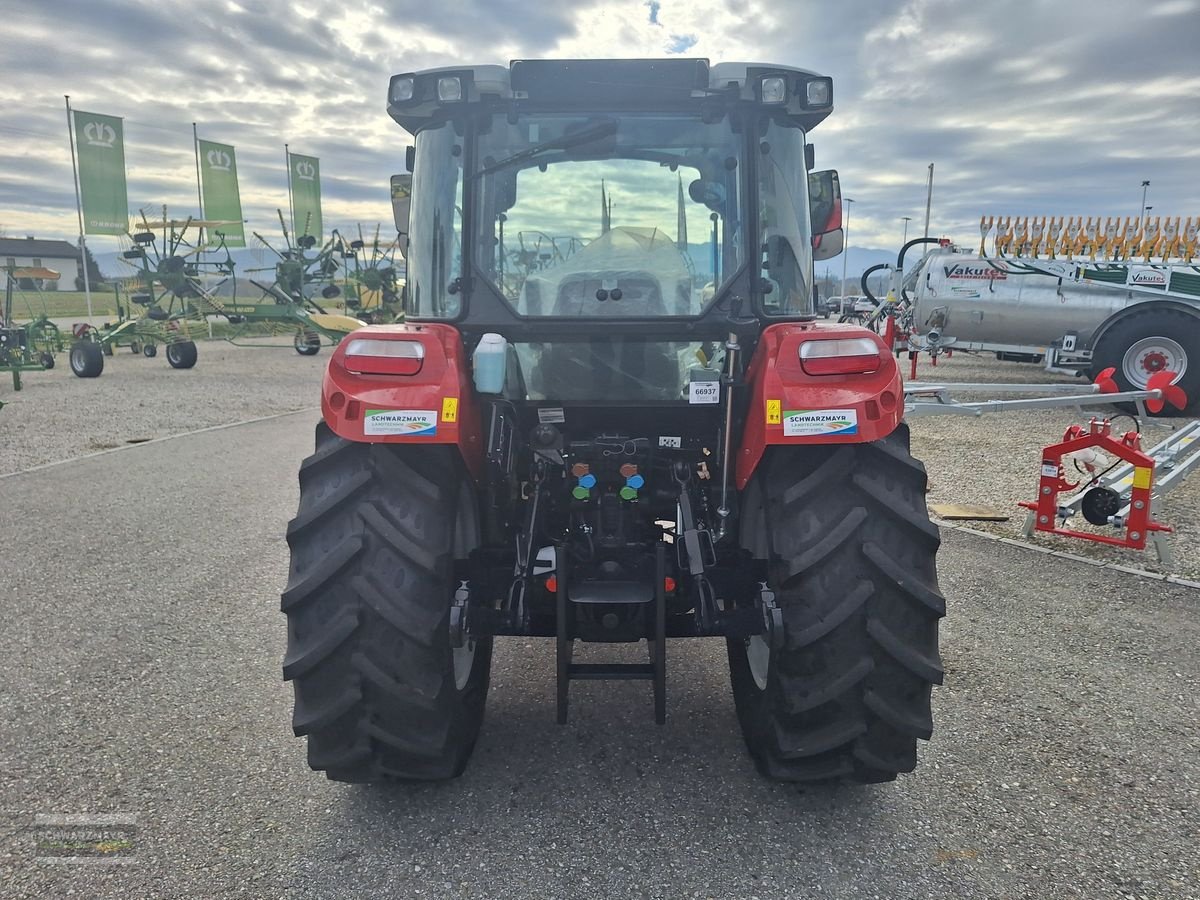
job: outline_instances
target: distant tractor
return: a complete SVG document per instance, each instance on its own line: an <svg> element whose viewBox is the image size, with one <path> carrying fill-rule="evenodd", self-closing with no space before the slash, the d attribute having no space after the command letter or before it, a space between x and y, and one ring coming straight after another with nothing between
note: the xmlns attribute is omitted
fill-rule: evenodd
<svg viewBox="0 0 1200 900"><path fill-rule="evenodd" d="M294 732L308 737L308 764L335 780L444 779L462 774L481 729L495 636L556 638L557 720L566 723L571 681L608 679L649 680L656 722L665 722L667 639L712 637L726 640L737 717L759 771L774 780L883 782L916 767L918 740L931 737L931 686L943 680L936 633L945 609L934 565L940 534L927 515L925 468L910 455L900 374L884 342L864 327L815 321L813 262L841 252L840 190L835 172L815 172L806 133L832 112L832 79L792 67L672 60L520 60L506 66L456 67L396 75L389 84L388 113L415 137L406 174L393 178L392 195L407 262L405 324L363 327L337 345L325 373L315 453L301 466L299 511L286 532L292 561L281 603L289 624L284 676L295 684ZM646 663L574 661L575 642L628 643L647 641Z"/></svg>

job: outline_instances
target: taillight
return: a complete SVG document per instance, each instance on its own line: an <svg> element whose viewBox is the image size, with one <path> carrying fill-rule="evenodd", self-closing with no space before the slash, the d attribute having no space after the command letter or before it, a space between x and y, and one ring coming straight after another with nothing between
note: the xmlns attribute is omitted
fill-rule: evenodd
<svg viewBox="0 0 1200 900"><path fill-rule="evenodd" d="M425 354L423 342L411 340L392 340L365 338L355 338L349 342L345 355L345 365L349 371L360 374L414 375L421 371Z"/></svg>
<svg viewBox="0 0 1200 900"><path fill-rule="evenodd" d="M799 348L799 356L802 369L809 375L833 375L868 374L876 371L881 365L880 349L874 340L867 338L847 338L842 339L804 341Z"/></svg>

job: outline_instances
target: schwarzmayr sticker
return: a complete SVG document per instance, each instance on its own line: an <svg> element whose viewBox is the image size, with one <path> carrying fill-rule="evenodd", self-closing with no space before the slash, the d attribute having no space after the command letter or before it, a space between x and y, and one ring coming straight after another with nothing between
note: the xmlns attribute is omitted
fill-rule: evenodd
<svg viewBox="0 0 1200 900"><path fill-rule="evenodd" d="M436 435L437 425L437 412L433 410L391 410L367 409L364 418L364 435L379 436L397 436L408 437Z"/></svg>
<svg viewBox="0 0 1200 900"><path fill-rule="evenodd" d="M827 409L825 410L805 410L785 411L783 417L783 432L785 437L815 436L824 435L853 435L858 433L858 422L856 409Z"/></svg>

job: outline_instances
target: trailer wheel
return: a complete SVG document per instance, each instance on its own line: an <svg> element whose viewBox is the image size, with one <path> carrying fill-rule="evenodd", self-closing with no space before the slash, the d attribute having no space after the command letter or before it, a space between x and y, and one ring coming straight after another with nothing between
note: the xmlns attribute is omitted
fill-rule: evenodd
<svg viewBox="0 0 1200 900"><path fill-rule="evenodd" d="M130 343L130 349L131 353L135 354L140 354L142 350L142 344L135 340Z"/></svg>
<svg viewBox="0 0 1200 900"><path fill-rule="evenodd" d="M104 366L104 354L100 344L92 341L85 340L74 343L71 348L69 355L70 367L75 375L82 378L92 378L97 377L102 373Z"/></svg>
<svg viewBox="0 0 1200 900"><path fill-rule="evenodd" d="M55 357L51 352L45 351L40 354L40 362L45 370L52 370L55 366Z"/></svg>
<svg viewBox="0 0 1200 900"><path fill-rule="evenodd" d="M192 341L185 341L166 344L166 357L170 367L178 369L189 369L195 366L198 356L196 344Z"/></svg>
<svg viewBox="0 0 1200 900"><path fill-rule="evenodd" d="M295 688L294 734L308 736L308 765L338 781L435 780L457 777L465 768L481 727L489 679L492 644L490 639L452 646L451 611L456 586L451 563L475 543L478 525L472 489L454 447L355 443L340 439L323 422L316 427L316 452L301 465L299 512L286 533L291 555L289 582L281 601L288 620L288 648L282 671Z"/></svg>
<svg viewBox="0 0 1200 900"><path fill-rule="evenodd" d="M889 781L917 765L916 741L932 735L931 686L943 681L937 633L946 606L938 587L934 558L941 538L926 514L926 470L909 454L907 425L882 440L861 445L771 447L749 493L763 499L768 581L783 615L784 636L775 650L762 637L727 641L735 706L746 743L762 775L781 782L843 779L866 783Z"/></svg>
<svg viewBox="0 0 1200 900"><path fill-rule="evenodd" d="M309 356L316 355L321 350L321 344L320 335L315 332L297 332L294 338L294 345L296 352L302 355Z"/></svg>
<svg viewBox="0 0 1200 900"><path fill-rule="evenodd" d="M157 354L157 346L154 344L145 344L142 348L143 355L147 358L154 358Z"/></svg>
<svg viewBox="0 0 1200 900"><path fill-rule="evenodd" d="M1159 416L1195 415L1200 409L1200 318L1169 307L1134 312L1112 325L1101 337L1094 348L1092 377L1104 369L1111 367L1115 369L1114 379L1121 390L1143 389L1151 376L1160 371L1175 371L1178 377L1173 381L1187 394L1188 406L1181 412L1167 404Z"/></svg>

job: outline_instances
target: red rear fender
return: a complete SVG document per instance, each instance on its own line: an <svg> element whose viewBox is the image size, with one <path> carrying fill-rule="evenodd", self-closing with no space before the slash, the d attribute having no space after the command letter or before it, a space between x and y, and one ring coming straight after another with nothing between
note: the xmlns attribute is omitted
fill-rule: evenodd
<svg viewBox="0 0 1200 900"><path fill-rule="evenodd" d="M369 326L351 333L336 346L327 368L322 386L322 414L329 427L342 438L356 442L456 444L474 478L482 477L483 459L481 416L461 336L452 326L440 324Z"/></svg>
<svg viewBox="0 0 1200 900"><path fill-rule="evenodd" d="M897 427L903 416L903 391L899 368L881 337L857 325L817 325L813 323L791 323L769 326L763 333L746 374L751 398L746 425L736 461L736 478L739 489L744 488L762 457L766 446L774 444L812 444L865 443L882 439Z"/></svg>

